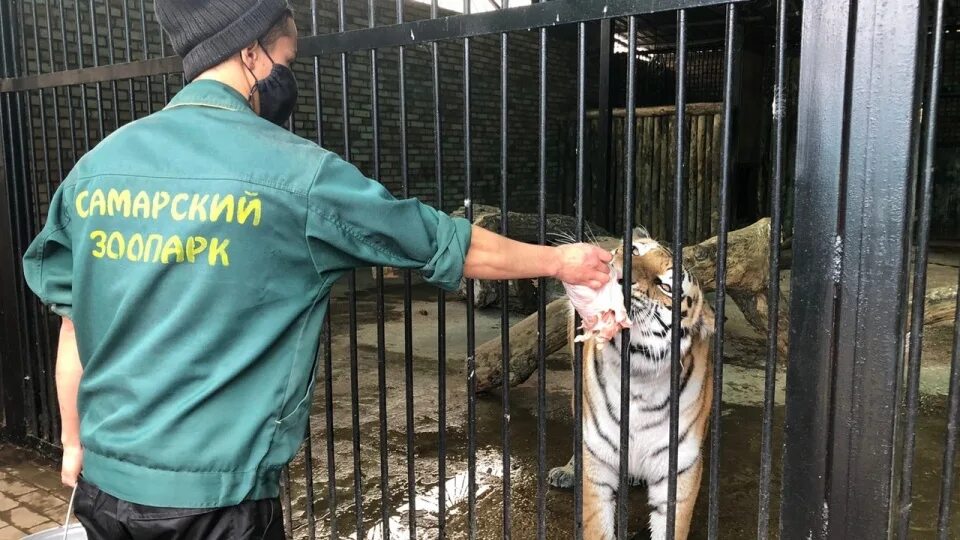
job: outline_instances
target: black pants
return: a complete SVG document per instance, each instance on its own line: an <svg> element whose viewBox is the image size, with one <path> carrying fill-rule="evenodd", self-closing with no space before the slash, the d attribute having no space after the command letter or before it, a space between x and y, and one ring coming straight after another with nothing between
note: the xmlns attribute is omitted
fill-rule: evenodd
<svg viewBox="0 0 960 540"><path fill-rule="evenodd" d="M285 540L281 505L278 499L247 501L235 506L211 509L161 508L135 504L118 499L102 491L95 486L81 479L78 486L74 506L76 515L92 540Z"/></svg>

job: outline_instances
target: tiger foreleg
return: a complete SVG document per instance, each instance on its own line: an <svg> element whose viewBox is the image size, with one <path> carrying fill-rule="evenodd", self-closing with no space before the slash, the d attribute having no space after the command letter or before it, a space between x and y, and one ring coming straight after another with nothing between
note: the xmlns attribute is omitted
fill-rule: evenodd
<svg viewBox="0 0 960 540"><path fill-rule="evenodd" d="M584 538L588 540L612 540L616 538L614 533L616 496L615 487L617 483L617 477L610 467L600 461L592 454L587 445L584 445L583 494L583 524Z"/></svg>
<svg viewBox="0 0 960 540"><path fill-rule="evenodd" d="M691 520L701 481L702 463L699 456L694 464L677 476L677 491L675 521L675 540L686 540L689 534ZM651 540L662 540L666 538L667 522L667 501L668 479L664 478L656 483L649 486L648 499L651 507L650 522Z"/></svg>

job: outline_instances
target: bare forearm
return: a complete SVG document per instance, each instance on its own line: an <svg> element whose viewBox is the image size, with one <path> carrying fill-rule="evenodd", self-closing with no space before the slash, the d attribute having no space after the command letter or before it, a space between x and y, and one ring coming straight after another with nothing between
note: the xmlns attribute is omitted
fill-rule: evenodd
<svg viewBox="0 0 960 540"><path fill-rule="evenodd" d="M77 408L77 398L79 385L83 370L80 360L73 323L68 319L64 318L62 322L59 340L56 365L56 379L57 391L62 423L61 442L66 447L80 445L79 428L79 416Z"/></svg>
<svg viewBox="0 0 960 540"><path fill-rule="evenodd" d="M523 243L515 241L477 226L473 226L471 241L463 272L467 278L492 280L503 279L515 279L556 276L560 263L556 248Z"/></svg>

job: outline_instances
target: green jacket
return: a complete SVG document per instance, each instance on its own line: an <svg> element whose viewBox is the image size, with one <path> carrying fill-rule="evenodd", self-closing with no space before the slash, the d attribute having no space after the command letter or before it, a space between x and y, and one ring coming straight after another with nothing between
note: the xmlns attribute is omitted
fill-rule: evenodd
<svg viewBox="0 0 960 540"><path fill-rule="evenodd" d="M470 239L470 225L414 200L398 200L336 155L258 117L240 94L216 81L196 81L183 88L164 110L120 128L80 160L51 200L47 223L24 257L24 273L31 289L58 313L74 320L84 373L78 394L85 478L113 496L139 504L185 508L217 507L277 496L280 470L294 455L304 437L314 385L319 336L332 284L345 272L356 267L382 265L420 270L427 281L450 290L459 284Z"/></svg>

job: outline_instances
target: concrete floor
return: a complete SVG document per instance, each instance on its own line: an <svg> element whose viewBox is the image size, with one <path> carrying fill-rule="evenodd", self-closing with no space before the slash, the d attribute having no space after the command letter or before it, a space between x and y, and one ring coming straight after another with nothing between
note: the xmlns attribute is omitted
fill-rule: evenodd
<svg viewBox="0 0 960 540"><path fill-rule="evenodd" d="M728 301L727 341L725 348L720 495L721 538L738 538L756 533L765 348L764 340L749 327L733 303ZM438 416L437 306L435 289L416 287L412 313L414 322L413 395L418 538L437 538ZM918 434L912 538L933 538L937 510L953 324L940 324L926 328L922 374L922 405ZM467 402L465 364L465 305L451 296L446 307L447 378L446 418L447 537L465 539ZM375 294L362 291L358 296L358 367L361 486L365 538L382 538L380 483L380 457L376 343ZM394 539L407 537L408 514L402 288L389 285L386 297L386 343L387 454L390 526ZM536 375L510 392L509 437L511 464L511 522L514 538L535 538L536 516L537 432ZM348 328L344 302L335 306L333 351L334 439L337 537L356 537L348 336ZM502 538L502 395L494 393L477 398L478 538ZM561 465L569 458L573 431L569 402L573 381L569 354L560 351L548 358L546 410L547 440L546 467ZM317 526L321 538L331 533L327 477L325 416L322 372L312 422ZM572 538L572 492L551 489L546 493L548 538ZM774 418L773 498L771 530L777 527L780 456L783 412L783 368L778 371ZM929 273L929 287L956 286L958 255L935 254ZM630 533L645 539L646 513L644 488L631 491ZM499 335L499 309L478 311L476 320L477 344ZM294 521L305 524L304 465L298 457L293 474ZM691 538L705 538L707 482L704 478ZM960 537L960 516L953 523L953 534ZM301 537L307 531L302 525L296 534ZM784 274L784 285L789 287L789 274Z"/></svg>

